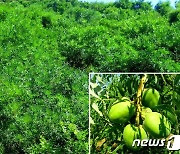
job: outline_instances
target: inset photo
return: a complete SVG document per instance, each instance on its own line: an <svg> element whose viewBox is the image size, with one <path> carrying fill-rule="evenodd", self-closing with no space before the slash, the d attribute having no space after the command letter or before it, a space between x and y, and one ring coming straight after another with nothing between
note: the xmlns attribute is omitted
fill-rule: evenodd
<svg viewBox="0 0 180 154"><path fill-rule="evenodd" d="M153 153L165 153L180 152L180 86L180 73L146 73L148 74L140 73L137 74L133 73L90 73L89 76L89 153L115 154L140 153L144 153L148 154Z"/></svg>

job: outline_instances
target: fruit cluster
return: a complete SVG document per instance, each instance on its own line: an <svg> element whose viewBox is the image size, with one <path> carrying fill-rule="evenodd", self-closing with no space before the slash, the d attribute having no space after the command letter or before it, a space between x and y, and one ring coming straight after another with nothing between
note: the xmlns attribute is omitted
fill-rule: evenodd
<svg viewBox="0 0 180 154"><path fill-rule="evenodd" d="M166 137L170 134L171 130L171 125L167 117L157 112L153 112L154 109L161 101L159 92L155 89L154 89L148 88L150 89L145 89L142 94L142 102L140 116L142 120L142 124L139 125L131 124L126 125L123 132L123 138L126 146L130 148L131 149L135 150L140 149L136 146L132 146L133 141L136 139L141 139L139 140L147 139L150 137L148 136L155 138L162 138ZM131 100L125 97L123 97L120 101L116 103L111 106L108 114L110 121L114 123L122 123L124 124L130 120L136 113L137 112L135 104L131 102Z"/></svg>

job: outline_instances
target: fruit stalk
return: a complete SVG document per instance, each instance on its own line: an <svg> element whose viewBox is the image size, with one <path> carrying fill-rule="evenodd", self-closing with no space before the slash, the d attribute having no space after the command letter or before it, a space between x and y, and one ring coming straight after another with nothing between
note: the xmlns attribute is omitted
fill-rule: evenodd
<svg viewBox="0 0 180 154"><path fill-rule="evenodd" d="M136 102L136 125L139 126L139 122L141 110L141 103L142 105L141 100L142 93L144 89L144 86L148 79L147 78L147 74L143 74L145 75L142 77L138 88Z"/></svg>

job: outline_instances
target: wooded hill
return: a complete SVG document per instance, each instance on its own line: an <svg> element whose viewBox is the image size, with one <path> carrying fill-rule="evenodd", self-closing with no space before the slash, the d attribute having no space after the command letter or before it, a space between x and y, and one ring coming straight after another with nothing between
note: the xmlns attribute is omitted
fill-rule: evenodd
<svg viewBox="0 0 180 154"><path fill-rule="evenodd" d="M113 3L83 3L76 0L15 0L4 0L0 2L0 137L0 153L88 153L88 72L178 72L180 69L179 61L180 37L180 6L178 2L175 10L168 3L159 3L154 10L149 3L141 2L132 2L125 0Z"/></svg>

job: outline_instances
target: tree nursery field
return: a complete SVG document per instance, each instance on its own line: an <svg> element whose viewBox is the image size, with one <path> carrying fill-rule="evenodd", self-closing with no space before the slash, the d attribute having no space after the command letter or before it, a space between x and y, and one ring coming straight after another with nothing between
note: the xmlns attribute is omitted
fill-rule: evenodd
<svg viewBox="0 0 180 154"><path fill-rule="evenodd" d="M180 3L176 3L176 8L171 8L168 2L157 4L154 10L149 3L141 1L133 2L127 0L123 0L113 3L89 3L72 0L0 0L0 153L5 154L22 154L26 153L35 154L43 153L51 154L88 153L88 128L89 124L88 111L88 76L89 72L178 72L180 69L179 57L180 41Z"/></svg>
<svg viewBox="0 0 180 154"><path fill-rule="evenodd" d="M146 75L140 74L91 74L90 79L90 90L89 88L90 96L90 149L91 153L110 153L114 154L119 153L123 154L130 153L142 153L153 154L151 153L168 154L173 152L166 148L175 148L175 146L168 146L173 135L179 135L180 130L180 126L179 122L180 118L180 93L179 89L180 83L180 74L150 74ZM172 153L179 154L180 150L180 146ZM140 139L138 143L134 141L138 139Z"/></svg>

